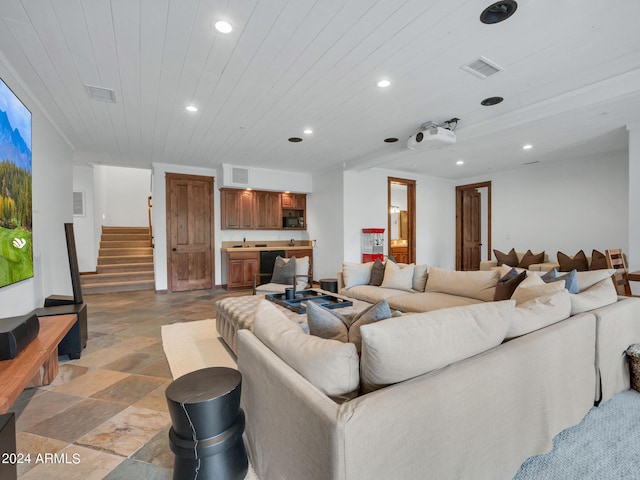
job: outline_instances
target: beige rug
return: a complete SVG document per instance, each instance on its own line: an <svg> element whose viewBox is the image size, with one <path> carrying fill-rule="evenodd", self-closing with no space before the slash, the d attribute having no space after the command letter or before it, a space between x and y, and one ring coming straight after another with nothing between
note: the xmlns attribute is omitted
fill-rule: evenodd
<svg viewBox="0 0 640 480"><path fill-rule="evenodd" d="M224 366L236 369L235 355L227 348L217 332L214 319L197 321L170 324L162 326L161 332L163 347L174 379L178 378L183 375L199 369L216 366Z"/></svg>
<svg viewBox="0 0 640 480"><path fill-rule="evenodd" d="M218 334L215 325L215 320L204 320L166 325L162 326L161 331L163 348L174 379L191 372L199 369L216 366L237 367L234 354L226 346ZM259 480L251 464L244 480Z"/></svg>

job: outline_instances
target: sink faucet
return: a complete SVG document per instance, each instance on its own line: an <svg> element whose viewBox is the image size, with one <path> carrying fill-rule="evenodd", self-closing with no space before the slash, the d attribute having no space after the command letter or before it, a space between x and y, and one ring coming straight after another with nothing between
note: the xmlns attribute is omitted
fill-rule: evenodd
<svg viewBox="0 0 640 480"><path fill-rule="evenodd" d="M243 247L246 247L246 237L243 237Z"/></svg>
<svg viewBox="0 0 640 480"><path fill-rule="evenodd" d="M289 242L289 246L295 246L295 241L292 237L291 240Z"/></svg>

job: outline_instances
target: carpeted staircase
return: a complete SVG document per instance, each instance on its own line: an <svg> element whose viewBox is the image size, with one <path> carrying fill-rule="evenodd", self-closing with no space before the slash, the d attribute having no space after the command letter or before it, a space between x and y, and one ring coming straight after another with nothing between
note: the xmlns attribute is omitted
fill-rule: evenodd
<svg viewBox="0 0 640 480"><path fill-rule="evenodd" d="M96 270L95 274L81 274L81 282L83 294L106 293L139 290L153 290L155 286L154 275L153 254L148 227L107 227L103 226Z"/></svg>

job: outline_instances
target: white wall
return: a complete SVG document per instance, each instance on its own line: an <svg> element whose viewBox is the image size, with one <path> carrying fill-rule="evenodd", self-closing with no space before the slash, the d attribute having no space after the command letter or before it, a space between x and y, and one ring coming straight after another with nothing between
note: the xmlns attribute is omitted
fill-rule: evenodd
<svg viewBox="0 0 640 480"><path fill-rule="evenodd" d="M95 165L94 170L94 182L96 196L101 199L99 206L98 217L100 225L109 226L142 227L148 226L147 198L151 193L151 170L143 169L107 166Z"/></svg>
<svg viewBox="0 0 640 480"><path fill-rule="evenodd" d="M605 158L590 157L530 166L512 171L497 173L487 176L461 180L458 185L490 180L492 184L492 248L506 252L513 247L518 251L530 249L535 253L543 250L548 253L551 261L556 259L558 250L571 256L582 248L589 257L593 248L602 251L611 248L621 248L627 252L629 229L628 156L626 151L613 153Z"/></svg>
<svg viewBox="0 0 640 480"><path fill-rule="evenodd" d="M85 216L73 216L74 229L74 235L76 242L77 257L79 270L81 272L92 272L96 270L98 250L98 241L96 241L96 225L94 209L94 203L93 168L89 166L73 166L73 191L83 191L85 194Z"/></svg>
<svg viewBox="0 0 640 480"><path fill-rule="evenodd" d="M21 83L13 74L13 70L0 54L0 76L32 113L32 173L34 277L0 289L0 318L26 314L35 308L42 306L46 296L53 294L71 295L72 291L64 228L64 223L72 221L72 168L71 163L72 149L47 119L39 107L23 88Z"/></svg>
<svg viewBox="0 0 640 480"><path fill-rule="evenodd" d="M361 262L361 228L385 228L385 246L388 246L387 217L388 205L387 181L389 176L416 180L416 262L448 268L455 268L455 189L452 182L436 178L383 169L373 169L364 171L344 171L344 241L343 256L346 261Z"/></svg>
<svg viewBox="0 0 640 480"><path fill-rule="evenodd" d="M337 273L341 268L342 261L341 254L344 249L343 176L342 167L322 173L313 176L313 194L307 196L307 218L308 228L307 232L310 238L316 242L313 252L314 257L313 275L316 280L323 278L335 278Z"/></svg>

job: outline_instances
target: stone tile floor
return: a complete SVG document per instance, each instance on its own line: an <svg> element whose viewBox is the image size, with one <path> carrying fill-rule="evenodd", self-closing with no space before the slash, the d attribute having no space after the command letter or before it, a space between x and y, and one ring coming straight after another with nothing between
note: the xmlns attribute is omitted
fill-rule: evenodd
<svg viewBox="0 0 640 480"><path fill-rule="evenodd" d="M70 360L65 356L60 356L60 371L53 383L47 386L25 390L10 410L16 412L17 452L31 455L31 462L18 465L18 475L21 480L43 479L54 480L108 480L131 479L159 480L172 479L173 455L169 448L168 437L170 422L164 393L171 380L171 374L161 344L161 325L215 317L214 300L228 293L221 289L208 290L160 294L150 291L86 295L84 300L88 305L88 343L79 360ZM56 453L55 462L50 457Z"/></svg>

